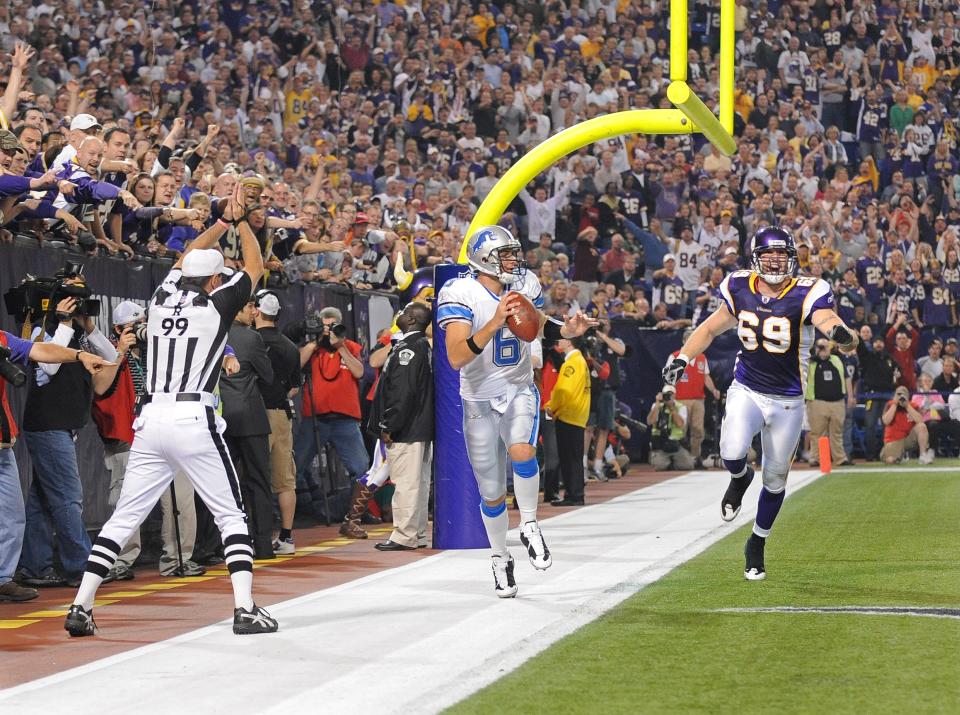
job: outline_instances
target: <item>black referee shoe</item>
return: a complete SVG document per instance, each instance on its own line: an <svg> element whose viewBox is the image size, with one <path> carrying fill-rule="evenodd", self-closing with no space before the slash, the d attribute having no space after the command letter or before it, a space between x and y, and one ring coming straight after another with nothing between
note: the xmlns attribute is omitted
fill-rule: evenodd
<svg viewBox="0 0 960 715"><path fill-rule="evenodd" d="M278 631L278 624L277 620L273 618L263 609L258 607L254 604L253 608L248 611L242 608L235 608L234 615L233 632L238 635L268 633L272 633Z"/></svg>
<svg viewBox="0 0 960 715"><path fill-rule="evenodd" d="M69 609L65 620L64 627L71 637L81 637L94 635L96 629L96 625L93 619L92 609L86 612L79 604L72 604Z"/></svg>

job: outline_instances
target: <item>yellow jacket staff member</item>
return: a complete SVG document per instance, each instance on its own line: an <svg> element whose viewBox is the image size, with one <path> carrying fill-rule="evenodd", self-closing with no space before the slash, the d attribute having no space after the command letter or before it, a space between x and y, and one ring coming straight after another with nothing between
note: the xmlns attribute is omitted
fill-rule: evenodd
<svg viewBox="0 0 960 715"><path fill-rule="evenodd" d="M584 504L583 460L584 456L584 430L590 410L590 378L588 366L580 350L570 340L562 339L556 343L556 349L564 353L565 357L550 399L545 406L547 418L556 420L556 437L561 473L565 488L564 498L551 502L555 506L574 506Z"/></svg>

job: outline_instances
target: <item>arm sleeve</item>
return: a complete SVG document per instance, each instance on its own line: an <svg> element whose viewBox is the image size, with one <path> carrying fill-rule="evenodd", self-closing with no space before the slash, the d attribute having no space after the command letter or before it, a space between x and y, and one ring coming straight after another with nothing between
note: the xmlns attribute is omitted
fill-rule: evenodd
<svg viewBox="0 0 960 715"><path fill-rule="evenodd" d="M161 145L156 160L156 164L160 166L164 170L168 168L170 160L172 156L172 149L169 147ZM153 174L159 173L154 170Z"/></svg>
<svg viewBox="0 0 960 715"><path fill-rule="evenodd" d="M80 177L74 180L77 185L75 192L75 203L94 203L117 198L120 192L119 188L107 182L97 181L84 177Z"/></svg>
<svg viewBox="0 0 960 715"><path fill-rule="evenodd" d="M20 338L4 330L7 345L11 352L10 361L16 363L24 365L28 364L29 360L29 355L33 344L31 341Z"/></svg>
<svg viewBox="0 0 960 715"><path fill-rule="evenodd" d="M119 356L115 348L108 338L98 329L94 329L94 331L87 335L87 339L96 354L108 361L115 362Z"/></svg>
<svg viewBox="0 0 960 715"><path fill-rule="evenodd" d="M57 207L56 207L50 202L45 201L40 203L35 210L25 209L20 215L21 218L31 218L54 219L56 218Z"/></svg>
<svg viewBox="0 0 960 715"><path fill-rule="evenodd" d="M0 176L0 197L6 197L19 195L30 191L30 179L26 177L9 175Z"/></svg>
<svg viewBox="0 0 960 715"><path fill-rule="evenodd" d="M67 347L73 338L74 331L70 324L60 324L52 337L44 333L43 338L43 342L48 342L65 347ZM60 363L41 363L39 365L44 372L51 377L57 374L60 368ZM43 328L36 328L33 335L38 335Z"/></svg>
<svg viewBox="0 0 960 715"><path fill-rule="evenodd" d="M211 298L220 315L231 320L245 304L252 293L252 281L247 273L239 271L226 283L212 292Z"/></svg>

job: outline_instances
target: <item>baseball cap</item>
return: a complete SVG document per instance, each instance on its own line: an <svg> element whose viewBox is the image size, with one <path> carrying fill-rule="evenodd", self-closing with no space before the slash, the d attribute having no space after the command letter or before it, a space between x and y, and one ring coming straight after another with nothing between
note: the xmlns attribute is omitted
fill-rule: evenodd
<svg viewBox="0 0 960 715"><path fill-rule="evenodd" d="M729 209L725 209L720 212L720 216L721 218L725 216L732 217L732 213Z"/></svg>
<svg viewBox="0 0 960 715"><path fill-rule="evenodd" d="M70 130L87 130L93 127L99 127L100 124L96 118L89 114L83 113L75 116L71 122L70 126Z"/></svg>
<svg viewBox="0 0 960 715"><path fill-rule="evenodd" d="M676 388L675 386L670 384L667 384L662 387L662 392L669 392L674 393L676 392Z"/></svg>
<svg viewBox="0 0 960 715"><path fill-rule="evenodd" d="M729 247L725 250L723 255L736 255L738 254L738 250L733 247Z"/></svg>
<svg viewBox="0 0 960 715"><path fill-rule="evenodd" d="M369 224L369 219L367 214L361 211L362 212L357 212L355 219L355 224Z"/></svg>
<svg viewBox="0 0 960 715"><path fill-rule="evenodd" d="M20 149L21 147L20 143L16 135L7 130L0 130L0 150L7 152L12 152Z"/></svg>
<svg viewBox="0 0 960 715"><path fill-rule="evenodd" d="M182 273L183 277L201 277L212 276L222 272L224 265L223 255L218 251L214 249L195 249L186 254L182 266Z"/></svg>
<svg viewBox="0 0 960 715"><path fill-rule="evenodd" d="M265 315L271 317L276 317L280 311L281 307L279 300L275 294L271 292L258 293L255 303L258 310Z"/></svg>
<svg viewBox="0 0 960 715"><path fill-rule="evenodd" d="M950 337L946 342L946 344L958 344L958 340L956 338Z"/></svg>
<svg viewBox="0 0 960 715"><path fill-rule="evenodd" d="M676 258L675 255L669 253L664 255L662 260L665 264L668 260L676 262Z"/></svg>
<svg viewBox="0 0 960 715"><path fill-rule="evenodd" d="M131 301L122 301L113 309L112 318L113 325L125 325L143 319L146 315L145 309L141 306Z"/></svg>

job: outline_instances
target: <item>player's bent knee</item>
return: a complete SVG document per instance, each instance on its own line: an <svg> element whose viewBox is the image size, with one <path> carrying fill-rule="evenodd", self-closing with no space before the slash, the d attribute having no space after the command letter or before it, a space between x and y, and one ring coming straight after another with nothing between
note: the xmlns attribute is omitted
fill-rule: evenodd
<svg viewBox="0 0 960 715"><path fill-rule="evenodd" d="M506 512L506 505L505 498L501 498L499 502L495 504L491 504L484 500L480 502L480 508L483 515L489 518L495 518Z"/></svg>
<svg viewBox="0 0 960 715"><path fill-rule="evenodd" d="M775 471L764 468L762 478L763 485L766 490L774 495L784 491L787 481L787 475L786 471Z"/></svg>
<svg viewBox="0 0 960 715"><path fill-rule="evenodd" d="M515 444L510 446L508 451L511 459L514 463L515 467L518 462L526 462L532 459L535 461L536 455L536 447L529 444Z"/></svg>

